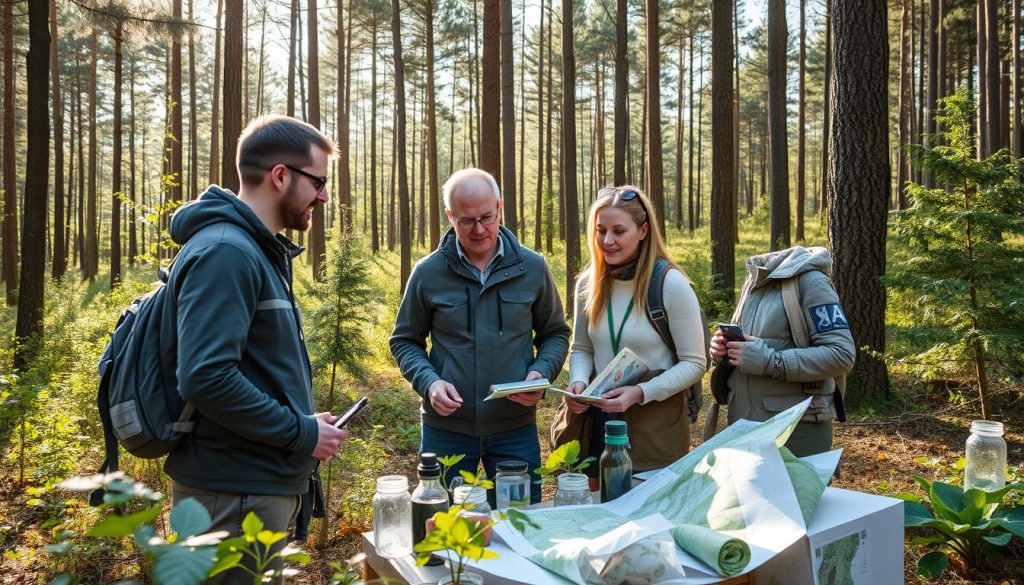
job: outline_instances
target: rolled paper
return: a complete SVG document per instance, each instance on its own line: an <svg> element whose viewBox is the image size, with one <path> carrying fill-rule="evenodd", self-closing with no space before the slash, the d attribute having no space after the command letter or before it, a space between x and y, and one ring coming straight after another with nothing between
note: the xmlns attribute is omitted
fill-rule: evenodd
<svg viewBox="0 0 1024 585"><path fill-rule="evenodd" d="M712 530L703 526L691 524L681 524L671 531L673 539L679 547L703 561L723 576L730 577L741 573L749 563L751 558L750 548L745 541Z"/></svg>

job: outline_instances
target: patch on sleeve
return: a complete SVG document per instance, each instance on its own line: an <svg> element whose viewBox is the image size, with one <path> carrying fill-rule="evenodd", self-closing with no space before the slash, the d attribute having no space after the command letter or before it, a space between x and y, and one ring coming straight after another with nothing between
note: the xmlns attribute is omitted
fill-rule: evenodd
<svg viewBox="0 0 1024 585"><path fill-rule="evenodd" d="M849 325L846 316L840 304L825 304L809 308L810 319L818 333L822 333L842 329L849 329Z"/></svg>

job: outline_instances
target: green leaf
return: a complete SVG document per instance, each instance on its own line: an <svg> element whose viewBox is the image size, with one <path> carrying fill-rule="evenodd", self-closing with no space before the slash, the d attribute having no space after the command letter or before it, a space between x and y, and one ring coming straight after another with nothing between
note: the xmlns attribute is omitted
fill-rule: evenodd
<svg viewBox="0 0 1024 585"><path fill-rule="evenodd" d="M130 535L141 525L149 523L162 513L161 505L156 505L142 511L124 516L109 514L99 523L92 527L85 535L92 537L107 537L118 538Z"/></svg>
<svg viewBox="0 0 1024 585"><path fill-rule="evenodd" d="M946 543L949 539L947 536L940 534L931 534L926 536L919 536L912 539L910 543L913 545L919 545L942 544Z"/></svg>
<svg viewBox="0 0 1024 585"><path fill-rule="evenodd" d="M920 503L922 499L920 495L915 494L907 492L898 492L891 494L891 498L892 497L902 500L906 502L911 502Z"/></svg>
<svg viewBox="0 0 1024 585"><path fill-rule="evenodd" d="M305 564L310 562L310 557L307 553L301 552L293 552L282 557L284 561L288 562L292 562L300 564Z"/></svg>
<svg viewBox="0 0 1024 585"><path fill-rule="evenodd" d="M977 524L984 518L987 506L988 508L986 491L975 488L966 491L963 495L963 507L959 513L959 517L962 522L973 525Z"/></svg>
<svg viewBox="0 0 1024 585"><path fill-rule="evenodd" d="M438 462L442 465L446 467L451 467L459 463L465 458L465 454L457 454L459 455L441 456L437 458Z"/></svg>
<svg viewBox="0 0 1024 585"><path fill-rule="evenodd" d="M523 533L527 526L539 531L541 527L528 516L521 511L516 509L508 509L507 513L509 521L516 530Z"/></svg>
<svg viewBox="0 0 1024 585"><path fill-rule="evenodd" d="M256 539L265 546L269 548L270 546L286 537L288 533L278 532L273 532L269 530L262 530L256 535Z"/></svg>
<svg viewBox="0 0 1024 585"><path fill-rule="evenodd" d="M471 485L476 483L477 479L475 474L467 470L460 470L459 473L460 475L466 483Z"/></svg>
<svg viewBox="0 0 1024 585"><path fill-rule="evenodd" d="M73 543L66 541L44 545L43 550L49 554L58 555L58 556L68 554L73 549Z"/></svg>
<svg viewBox="0 0 1024 585"><path fill-rule="evenodd" d="M159 585L195 585L203 581L214 564L216 552L214 548L210 547L194 548L172 545L159 554L154 564L153 572L154 582Z"/></svg>
<svg viewBox="0 0 1024 585"><path fill-rule="evenodd" d="M987 542L995 546L1001 547L1008 544L1013 535L1009 532L1001 532L1003 533L993 535L983 536L982 539Z"/></svg>
<svg viewBox="0 0 1024 585"><path fill-rule="evenodd" d="M948 565L948 557L945 553L938 551L932 551L923 556L918 563L918 575L930 579L936 578L945 570Z"/></svg>
<svg viewBox="0 0 1024 585"><path fill-rule="evenodd" d="M186 498L178 503L172 510L170 514L171 527L181 540L207 531L213 523L206 508L193 498Z"/></svg>
<svg viewBox="0 0 1024 585"><path fill-rule="evenodd" d="M963 489L940 481L936 481L932 483L929 495L931 502L937 516L956 522L960 520L960 513L963 507Z"/></svg>
<svg viewBox="0 0 1024 585"><path fill-rule="evenodd" d="M263 530L264 526L263 522L258 517L255 513L250 511L243 520L242 525L243 533L246 537L255 538L259 532Z"/></svg>
<svg viewBox="0 0 1024 585"><path fill-rule="evenodd" d="M997 509L992 518L992 523L1001 527L1019 537L1024 538L1024 506L1016 506L1011 508L1003 508Z"/></svg>
<svg viewBox="0 0 1024 585"><path fill-rule="evenodd" d="M243 553L239 552L224 554L219 553L215 563L208 572L207 577L212 577L220 573L237 566L243 557Z"/></svg>
<svg viewBox="0 0 1024 585"><path fill-rule="evenodd" d="M935 520L935 518L927 508L918 502L904 502L904 506L905 526L911 527L916 526L923 526Z"/></svg>
<svg viewBox="0 0 1024 585"><path fill-rule="evenodd" d="M232 538L221 541L217 546L218 553L222 555L233 553L240 550L248 550L249 544L245 537L234 537Z"/></svg>

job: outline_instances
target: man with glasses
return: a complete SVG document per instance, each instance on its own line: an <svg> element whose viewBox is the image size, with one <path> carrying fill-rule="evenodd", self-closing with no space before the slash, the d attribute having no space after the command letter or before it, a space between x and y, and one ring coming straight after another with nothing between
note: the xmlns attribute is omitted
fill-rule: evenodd
<svg viewBox="0 0 1024 585"><path fill-rule="evenodd" d="M332 460L348 433L331 425L335 418L329 413L314 413L311 386L311 369L292 289L292 259L303 250L280 234L284 229L308 230L314 207L326 203L325 185L329 159L337 154L334 143L309 124L283 116L263 116L252 121L240 134L236 158L241 187L237 196L213 184L199 199L180 208L171 219L170 236L182 246L171 268L164 317L169 359L176 360L178 388L182 398L198 410L189 438L166 458L165 470L172 479L175 504L190 497L205 506L214 523L210 530L242 535L241 523L249 512L255 512L268 530L286 533L298 514L301 496L309 492L317 462ZM214 578L217 583L252 583L252 577L238 568ZM272 547L275 551L285 544L282 540Z"/></svg>
<svg viewBox="0 0 1024 585"><path fill-rule="evenodd" d="M536 422L536 404L544 395L543 389L484 402L491 384L558 377L568 351L569 330L555 283L543 257L522 245L513 233L500 225L502 203L498 187L492 175L472 167L455 173L442 188L446 212L451 228L443 236L436 250L417 264L409 279L390 342L391 350L403 374L422 399L421 451L466 456L450 473L455 477L462 468L475 473L481 460L488 476L493 478L497 462L514 459L527 462L530 471L540 466L540 450ZM539 482L532 485L531 501L540 501Z"/></svg>

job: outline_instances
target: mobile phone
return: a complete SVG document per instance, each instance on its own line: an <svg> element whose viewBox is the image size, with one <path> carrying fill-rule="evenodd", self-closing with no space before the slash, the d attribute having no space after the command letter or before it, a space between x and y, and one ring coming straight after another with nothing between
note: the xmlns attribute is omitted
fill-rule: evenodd
<svg viewBox="0 0 1024 585"><path fill-rule="evenodd" d="M723 335L726 341L737 341L741 342L745 340L744 333L741 326L734 324L724 323L720 323L719 328Z"/></svg>
<svg viewBox="0 0 1024 585"><path fill-rule="evenodd" d="M361 409L367 405L369 401L366 396L360 398L346 411L340 416L334 424L335 428L343 428Z"/></svg>

